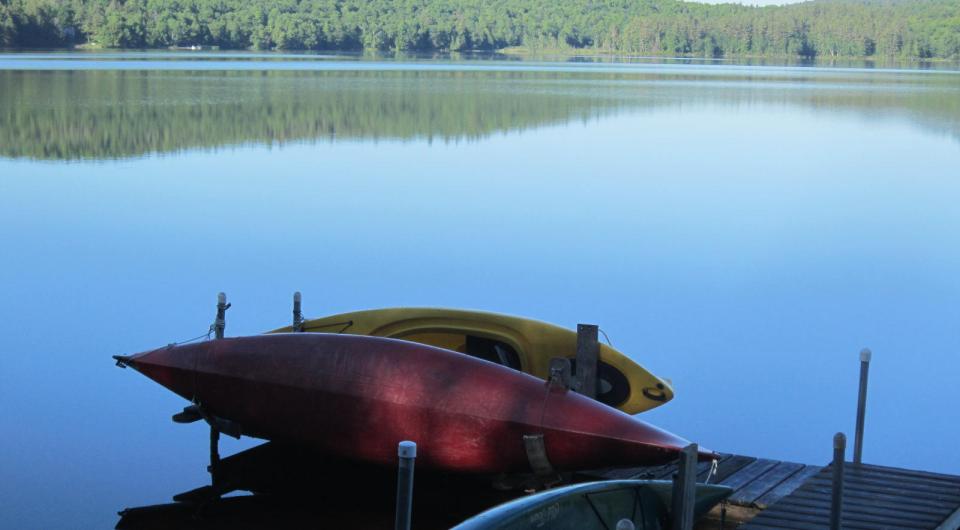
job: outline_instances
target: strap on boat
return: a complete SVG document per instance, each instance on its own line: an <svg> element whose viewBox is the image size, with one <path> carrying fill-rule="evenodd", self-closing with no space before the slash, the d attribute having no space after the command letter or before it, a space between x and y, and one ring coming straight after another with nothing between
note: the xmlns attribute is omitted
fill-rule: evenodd
<svg viewBox="0 0 960 530"><path fill-rule="evenodd" d="M555 475L555 472L547 457L542 433L534 435L523 435L523 441L528 461L534 473L538 476L543 477Z"/></svg>

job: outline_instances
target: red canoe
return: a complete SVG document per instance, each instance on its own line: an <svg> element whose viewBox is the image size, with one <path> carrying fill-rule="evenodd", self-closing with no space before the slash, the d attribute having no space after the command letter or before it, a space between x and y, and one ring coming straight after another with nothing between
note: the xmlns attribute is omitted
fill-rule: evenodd
<svg viewBox="0 0 960 530"><path fill-rule="evenodd" d="M164 348L118 359L181 396L200 405L207 413L233 421L249 436L305 443L340 456L382 463L396 463L397 442L410 439L418 443L417 466L477 473L529 473L531 468L525 448L524 435L542 435L548 461L557 472L609 466L651 465L674 460L687 441L574 392L551 387L542 380L489 362L421 344L385 338L334 334L294 333L224 339ZM713 454L702 450L701 459L713 458Z"/></svg>

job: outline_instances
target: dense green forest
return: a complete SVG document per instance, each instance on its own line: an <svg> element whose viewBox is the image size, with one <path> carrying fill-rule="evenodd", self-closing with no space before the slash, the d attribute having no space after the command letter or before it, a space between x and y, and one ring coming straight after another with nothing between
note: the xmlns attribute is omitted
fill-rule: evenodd
<svg viewBox="0 0 960 530"><path fill-rule="evenodd" d="M0 0L0 47L57 47L84 43L111 48L152 48L201 45L225 48L348 50L490 50L518 46L534 49L600 50L635 54L691 55L713 57L732 55L824 57L853 57L960 58L960 0L819 0L783 6L753 7L736 4L711 5L671 0Z"/></svg>

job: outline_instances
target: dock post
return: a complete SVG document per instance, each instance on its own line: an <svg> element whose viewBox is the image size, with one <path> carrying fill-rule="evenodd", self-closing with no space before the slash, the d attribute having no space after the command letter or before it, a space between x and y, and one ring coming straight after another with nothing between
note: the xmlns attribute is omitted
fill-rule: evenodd
<svg viewBox="0 0 960 530"><path fill-rule="evenodd" d="M837 432L833 439L833 447L834 451L832 465L832 482L831 499L830 522L830 530L840 530L841 526L842 505L844 474L844 464L846 444L846 436L842 433Z"/></svg>
<svg viewBox="0 0 960 530"><path fill-rule="evenodd" d="M578 385L578 392L595 400L597 392L597 387L599 356L598 326L590 324L578 324L577 329L576 374Z"/></svg>
<svg viewBox="0 0 960 530"><path fill-rule="evenodd" d="M210 464L208 470L211 476L211 482L214 487L218 484L218 470L220 462L219 447L220 432L212 424L210 427Z"/></svg>
<svg viewBox="0 0 960 530"><path fill-rule="evenodd" d="M698 448L697 444L691 444L682 449L680 456L678 470L673 476L672 501L671 513L672 521L672 530L692 530L694 521L694 511Z"/></svg>
<svg viewBox="0 0 960 530"><path fill-rule="evenodd" d="M401 441L398 446L399 466L398 477L395 530L411 530L414 466L416 455L416 443L411 441Z"/></svg>
<svg viewBox="0 0 960 530"><path fill-rule="evenodd" d="M301 308L301 293L297 290L293 296L293 332L303 332L303 318Z"/></svg>
<svg viewBox="0 0 960 530"><path fill-rule="evenodd" d="M859 465L862 461L862 452L863 434L865 418L865 413L869 367L871 361L872 353L870 349L864 348L860 353L861 364L860 371L858 402L853 460L854 464Z"/></svg>
<svg viewBox="0 0 960 530"><path fill-rule="evenodd" d="M214 326L215 338L220 339L224 338L225 328L225 312L230 306L226 301L226 296L224 292L218 293L217 314Z"/></svg>

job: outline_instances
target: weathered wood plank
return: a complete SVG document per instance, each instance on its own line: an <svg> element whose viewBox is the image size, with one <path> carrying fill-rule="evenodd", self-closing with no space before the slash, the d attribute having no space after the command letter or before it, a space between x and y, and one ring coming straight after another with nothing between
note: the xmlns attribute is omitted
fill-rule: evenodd
<svg viewBox="0 0 960 530"><path fill-rule="evenodd" d="M661 466L630 468L632 474L631 478L648 479L654 479L658 476L660 472L671 467L675 468L675 464L666 464Z"/></svg>
<svg viewBox="0 0 960 530"><path fill-rule="evenodd" d="M947 505L960 504L960 495L946 495L939 493L927 491L921 488L916 488L909 485L899 485L890 483L880 484L849 481L845 481L845 489L862 494L874 496L893 496L904 502L910 502L915 501L923 503L927 502L945 506ZM811 491L820 492L830 488L817 478L804 486Z"/></svg>
<svg viewBox="0 0 960 530"><path fill-rule="evenodd" d="M674 463L666 464L666 465L649 468L645 468L642 473L637 476L652 479L657 479L657 480L672 476L672 474L676 472L678 466Z"/></svg>
<svg viewBox="0 0 960 530"><path fill-rule="evenodd" d="M923 521L914 521L898 519L893 519L884 516L867 513L851 513L844 509L840 516L841 525L845 528L856 526L864 526L872 529L883 528L888 530L899 529L911 529L920 530L934 528ZM788 515L791 520L801 520L811 522L817 522L829 526L830 522L830 507L820 508L811 508L804 506L785 505L781 507L778 503L775 515L786 518ZM765 511L761 516L768 515Z"/></svg>
<svg viewBox="0 0 960 530"><path fill-rule="evenodd" d="M785 506L781 507L778 503L776 510L769 510L762 512L754 519L743 526L741 530L753 530L753 524L775 525L780 524L790 528L795 526L786 526L787 523L799 524L801 528L829 528L829 510L812 510L799 507ZM843 529L886 530L919 530L932 528L919 523L909 523L905 524L899 521L891 521L881 517L856 514L848 514L844 512L841 518L841 525Z"/></svg>
<svg viewBox="0 0 960 530"><path fill-rule="evenodd" d="M960 485L953 487L945 487L921 482L888 480L888 478L863 476L851 476L845 473L844 476L845 481L866 488L881 488L897 487L901 489L921 493L924 495L933 495L942 496L946 498L960 498ZM823 480L822 476L817 478L818 481Z"/></svg>
<svg viewBox="0 0 960 530"><path fill-rule="evenodd" d="M780 462L761 476L732 495L729 500L735 504L753 505L755 501L805 467L801 464L785 462Z"/></svg>
<svg viewBox="0 0 960 530"><path fill-rule="evenodd" d="M844 493L844 497L849 499L853 502L867 502L888 503L896 505L907 511L914 511L929 512L933 511L942 512L949 512L952 505L927 499L909 499L905 500L903 496L892 494L883 494L869 493L849 488L845 488ZM823 493L807 490L798 490L791 495L801 498L813 499L822 497ZM960 506L960 502L956 505Z"/></svg>
<svg viewBox="0 0 960 530"><path fill-rule="evenodd" d="M785 512L771 512L765 511L746 524L741 526L739 530L753 530L760 526L796 530L824 530L829 528L829 516L825 514L820 516L814 516ZM877 524L843 519L841 527L845 530L877 530ZM917 530L912 528L891 527L884 530Z"/></svg>
<svg viewBox="0 0 960 530"><path fill-rule="evenodd" d="M946 491L957 491L960 486L960 480L949 482L938 478L928 480L918 476L912 475L900 475L889 473L883 470L858 469L853 465L846 466L845 477L849 477L854 480L859 479L893 483L900 484L915 484L934 489L940 489Z"/></svg>
<svg viewBox="0 0 960 530"><path fill-rule="evenodd" d="M753 501L756 506L764 508L773 504L801 487L806 480L820 472L822 468L815 466L806 466L798 471L766 493Z"/></svg>
<svg viewBox="0 0 960 530"><path fill-rule="evenodd" d="M719 483L730 487L738 491L758 478L776 466L778 462L773 460L763 459L758 459L753 462L732 473Z"/></svg>
<svg viewBox="0 0 960 530"><path fill-rule="evenodd" d="M960 478L937 474L928 478L926 474L867 465L851 465L845 466L842 526L846 529L871 529L905 530L934 529L960 508ZM804 483L779 500L768 504L768 508L744 526L743 530L818 528L827 528L829 524L832 468L828 466L815 472L803 469L794 473L788 480L794 482L806 475ZM786 480L756 500L758 504L768 495L784 484Z"/></svg>
<svg viewBox="0 0 960 530"><path fill-rule="evenodd" d="M709 472L712 466L712 463L708 462L701 463L702 468L698 468L697 478L698 482L706 482L708 477ZM739 455L726 454L722 454L718 461L718 471L721 464L727 465L725 463L738 456ZM717 477L710 477L710 483L717 483Z"/></svg>
<svg viewBox="0 0 960 530"><path fill-rule="evenodd" d="M886 474L907 477L919 478L930 481L942 481L954 484L960 485L960 476L925 471L904 469L871 464L861 464L859 468L868 472L873 475ZM851 465L851 470L855 471L859 469L857 465Z"/></svg>
<svg viewBox="0 0 960 530"><path fill-rule="evenodd" d="M722 483L726 478L735 473L744 467L757 460L757 458L737 455L735 455L730 458L723 460L718 463L717 474L711 478L710 483ZM706 478L706 473L703 473L702 476L698 475L698 481L703 482Z"/></svg>
<svg viewBox="0 0 960 530"><path fill-rule="evenodd" d="M897 505L864 504L848 503L846 497L843 502L843 514L853 518L867 520L875 516L880 518L880 520L908 526L915 523L926 528L932 528L943 519L945 514L908 512L898 509ZM790 507L800 510L811 510L829 514L830 508L829 499L813 499L791 496L778 503L778 508L785 508Z"/></svg>
<svg viewBox="0 0 960 530"><path fill-rule="evenodd" d="M851 488L861 491L873 493L889 493L901 496L905 498L934 499L944 503L960 503L960 489L951 491L938 488L932 488L922 484L899 483L881 480L873 480L862 478L848 478L845 473L844 482ZM821 490L831 488L830 481L819 475L809 482L810 488Z"/></svg>

